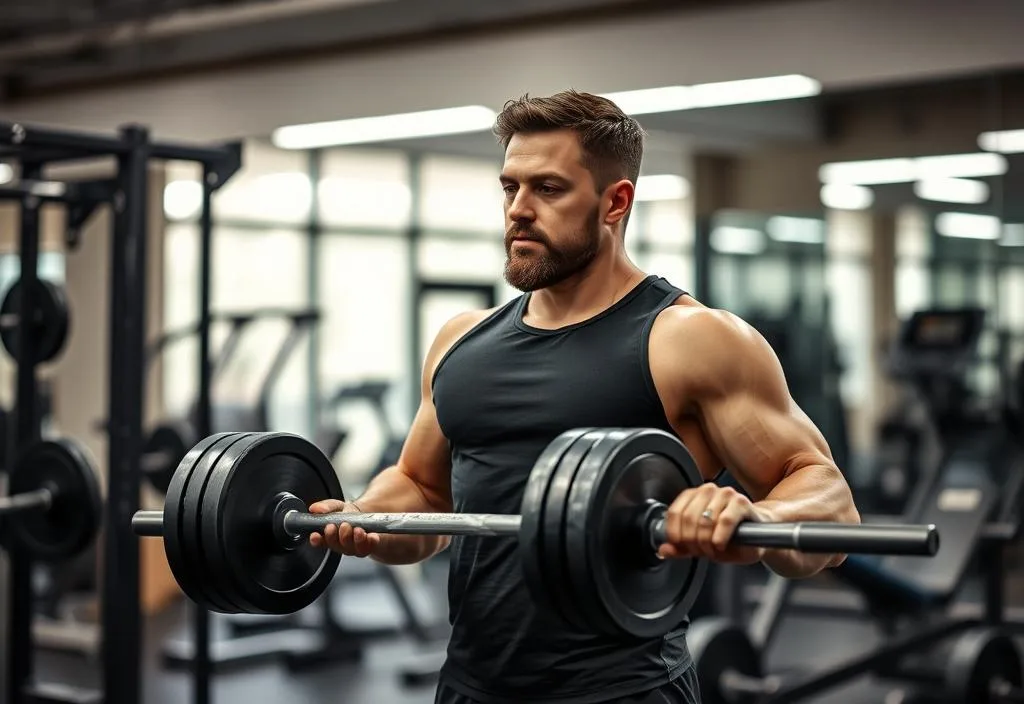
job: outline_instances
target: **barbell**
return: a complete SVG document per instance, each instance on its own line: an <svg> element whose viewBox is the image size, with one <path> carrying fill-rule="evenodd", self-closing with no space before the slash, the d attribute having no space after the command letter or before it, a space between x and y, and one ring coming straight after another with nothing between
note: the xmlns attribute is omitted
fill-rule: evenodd
<svg viewBox="0 0 1024 704"><path fill-rule="evenodd" d="M102 500L96 472L84 449L70 439L34 442L15 462L9 484L9 494L0 499L0 518L3 522L3 540L12 541L38 560L57 561L75 556L91 544L99 529L102 513Z"/></svg>
<svg viewBox="0 0 1024 704"><path fill-rule="evenodd" d="M660 560L655 553L665 537L665 510L680 492L702 481L692 456L677 438L658 429L582 429L570 430L556 437L539 456L527 480L519 515L448 513L307 513L309 503L329 498L344 500L342 488L332 464L313 443L290 433L219 433L203 439L186 454L171 478L162 511L139 511L132 517L132 531L141 536L162 536L170 568L185 595L205 609L223 613L290 614L307 606L323 593L340 564L340 554L310 545L306 536L342 522L376 533L491 536L495 539L517 539L526 583L537 603L579 628L621 636L647 637L666 633L680 623L699 593L708 564L704 558ZM847 525L835 523L743 523L736 530L732 542L755 546L796 549L809 552L935 555L940 537L933 525Z"/></svg>

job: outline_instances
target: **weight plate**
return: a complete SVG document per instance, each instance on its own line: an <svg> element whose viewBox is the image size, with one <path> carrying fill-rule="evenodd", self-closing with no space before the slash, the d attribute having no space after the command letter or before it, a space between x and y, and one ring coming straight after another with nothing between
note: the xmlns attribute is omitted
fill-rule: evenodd
<svg viewBox="0 0 1024 704"><path fill-rule="evenodd" d="M596 591L593 587L593 562L604 557L589 554L588 534L602 530L602 517L589 514L589 499L596 479L612 454L618 446L638 430L609 428L603 430L582 462L576 474L565 502L562 537L567 577L577 610L582 616L582 620L595 631L604 633L615 632L615 628Z"/></svg>
<svg viewBox="0 0 1024 704"><path fill-rule="evenodd" d="M576 439L563 455L549 481L545 497L542 530L542 572L547 591L556 611L567 624L585 632L591 632L593 627L578 609L578 599L572 592L568 569L564 538L566 507L572 483L581 464L594 445L603 435L604 431L595 428Z"/></svg>
<svg viewBox="0 0 1024 704"><path fill-rule="evenodd" d="M759 680L763 675L761 655L743 628L720 617L699 618L691 624L686 637L687 647L695 664L702 704L738 704L757 700L750 695L729 691L723 676L729 671Z"/></svg>
<svg viewBox="0 0 1024 704"><path fill-rule="evenodd" d="M258 609L246 599L245 592L237 586L231 574L230 555L217 537L217 526L222 519L219 503L225 474L230 474L237 455L233 450L247 447L249 441L259 436L259 433L238 433L233 437L216 445L209 455L211 463L201 497L197 502L198 518L197 539L201 545L205 569L211 584L210 592L218 596L224 607L216 610L226 613L255 613Z"/></svg>
<svg viewBox="0 0 1024 704"><path fill-rule="evenodd" d="M286 433L261 433L251 435L231 447L219 465L204 501L204 510L217 517L212 535L206 537L219 543L232 584L253 608L252 613L289 614L305 608L323 594L338 569L341 556L335 552L311 546L307 539L287 548L276 542L271 517L278 495L287 491L306 505L328 498L344 500L341 484L331 463L315 445L300 437Z"/></svg>
<svg viewBox="0 0 1024 704"><path fill-rule="evenodd" d="M544 504L550 480L566 450L590 428L582 428L564 432L553 440L539 456L532 469L525 488L520 509L521 519L518 548L520 552L524 580L537 607L555 612L554 601L545 582L542 564L544 559L543 526Z"/></svg>
<svg viewBox="0 0 1024 704"><path fill-rule="evenodd" d="M37 278L33 291L34 311L31 315L30 328L36 346L34 364L46 363L55 358L62 350L66 342L70 327L69 312L65 292L61 286L52 282ZM20 298L24 279L19 279L9 289L0 307L0 317L7 319L18 315ZM0 340L9 354L17 360L17 355L19 334L22 327L20 321L12 325L0 325Z"/></svg>
<svg viewBox="0 0 1024 704"><path fill-rule="evenodd" d="M231 590L227 573L226 557L220 552L218 544L211 544L204 541L203 530L204 509L203 497L208 489L214 468L229 448L249 435L245 433L232 433L216 441L195 465L192 477L185 493L183 519L183 548L191 557L192 563L201 579L203 599L201 603L208 610L223 613L238 613L247 611L246 605L238 602L238 595Z"/></svg>
<svg viewBox="0 0 1024 704"><path fill-rule="evenodd" d="M578 575L590 579L586 590L598 596L613 627L611 633L643 638L662 635L679 626L698 595L708 567L704 559L658 560L651 547L641 520L654 501L668 507L683 490L700 484L701 478L693 458L677 438L658 429L644 429L631 434L616 445L613 451L586 467L579 487L573 487L578 496L568 523L586 526L585 541L589 570Z"/></svg>
<svg viewBox="0 0 1024 704"><path fill-rule="evenodd" d="M143 476L153 488L162 494L166 494L172 477L176 469L189 450L195 445L198 439L194 426L186 420L168 420L156 426L146 439L142 451L144 456L160 458L160 463L148 463L144 468Z"/></svg>
<svg viewBox="0 0 1024 704"><path fill-rule="evenodd" d="M71 439L35 442L16 463L10 480L9 493L14 495L49 487L54 491L53 501L48 509L23 511L7 518L13 536L34 558L45 561L58 561L73 557L88 547L97 534L102 518L102 499L96 471L84 448Z"/></svg>
<svg viewBox="0 0 1024 704"><path fill-rule="evenodd" d="M1024 681L1021 662L1022 654L1012 637L995 628L988 628L981 626L968 631L960 635L955 642L945 669L946 675L946 689L951 701L966 702L973 704L994 704L1003 700L995 690L1000 684L1019 689Z"/></svg>
<svg viewBox="0 0 1024 704"><path fill-rule="evenodd" d="M169 566L179 586L188 599L198 604L204 603L203 594L205 576L194 562L194 556L186 550L184 536L187 529L184 519L185 499L187 490L198 463L217 441L234 434L230 433L218 433L203 439L188 452L173 475L164 499L163 524L163 543Z"/></svg>

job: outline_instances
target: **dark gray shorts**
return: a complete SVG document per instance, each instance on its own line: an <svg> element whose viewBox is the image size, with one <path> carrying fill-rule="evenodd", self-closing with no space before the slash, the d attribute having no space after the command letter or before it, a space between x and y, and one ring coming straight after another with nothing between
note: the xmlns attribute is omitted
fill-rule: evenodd
<svg viewBox="0 0 1024 704"><path fill-rule="evenodd" d="M701 700L695 667L691 665L676 679L655 689L624 697L618 697L613 700L617 704L700 704ZM435 697L434 704L479 704L479 702L456 691L442 681L439 685Z"/></svg>

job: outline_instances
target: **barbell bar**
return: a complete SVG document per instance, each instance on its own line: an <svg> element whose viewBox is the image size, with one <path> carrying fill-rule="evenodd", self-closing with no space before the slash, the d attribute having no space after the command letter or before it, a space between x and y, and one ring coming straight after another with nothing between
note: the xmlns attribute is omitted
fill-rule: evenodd
<svg viewBox="0 0 1024 704"><path fill-rule="evenodd" d="M737 527L731 543L757 547L791 549L803 552L877 554L934 555L939 533L933 525L856 525L822 522L766 523L744 522ZM327 526L345 523L370 533L420 535L519 536L522 524L522 515L438 513L376 513L340 512L321 514L306 513L296 508L297 497L283 492L273 513L272 530L281 537L281 548L315 533L323 533ZM132 518L133 531L140 536L160 537L163 533L163 511L139 511ZM657 505L644 531L647 546L655 550L667 541L664 515L668 506Z"/></svg>
<svg viewBox="0 0 1024 704"><path fill-rule="evenodd" d="M163 511L139 511L132 517L132 531L141 536L162 536L172 572L187 596L209 610L227 613L291 613L311 604L323 592L340 563L340 554L311 546L305 536L343 522L370 532L516 539L523 564L523 577L539 606L582 628L622 636L644 637L666 633L682 621L699 592L707 565L703 558L659 560L656 547L665 541L664 519L667 507L681 491L702 481L691 455L677 438L659 429L605 429L568 430L550 443L529 472L519 515L456 513L307 513L307 505L326 498L345 499L331 463L313 443L288 433L220 433L200 441L179 464L169 484ZM940 546L936 526L818 523L743 523L736 529L734 541L748 545L822 552L934 555Z"/></svg>

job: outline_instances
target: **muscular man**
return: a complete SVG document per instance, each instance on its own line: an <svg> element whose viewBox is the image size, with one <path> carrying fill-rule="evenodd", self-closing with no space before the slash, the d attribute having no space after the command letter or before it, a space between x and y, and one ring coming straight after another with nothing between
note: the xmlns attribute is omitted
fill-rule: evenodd
<svg viewBox="0 0 1024 704"><path fill-rule="evenodd" d="M323 501L310 511L451 512L518 513L525 483L536 458L550 441L567 429L589 426L657 427L675 433L693 454L706 480L727 468L746 492L742 493L709 482L680 494L669 510L665 559L701 555L720 562L761 562L786 577L806 577L840 563L844 557L727 546L739 521L860 521L849 489L819 431L792 399L776 355L760 334L732 314L707 308L660 277L644 274L627 256L623 238L642 159L644 133L638 123L602 97L569 91L547 98L525 98L507 103L494 129L506 152L500 181L504 189L506 280L524 294L496 309L463 313L444 324L429 351L422 374L422 400L397 465L382 472L354 502ZM699 702L695 676L685 642L686 622L665 636L631 642L576 630L533 604L522 579L515 539L458 537L451 539L449 593L452 633L436 696L437 703L506 702ZM368 534L343 523L311 537L312 544L393 564L422 561L448 546L448 538Z"/></svg>

